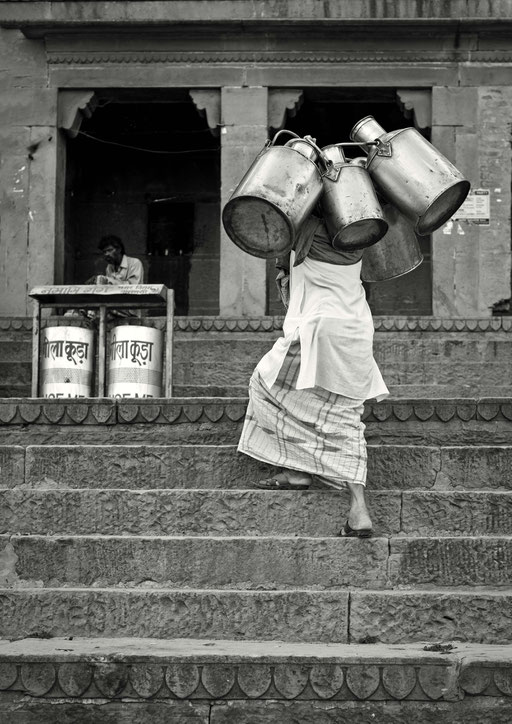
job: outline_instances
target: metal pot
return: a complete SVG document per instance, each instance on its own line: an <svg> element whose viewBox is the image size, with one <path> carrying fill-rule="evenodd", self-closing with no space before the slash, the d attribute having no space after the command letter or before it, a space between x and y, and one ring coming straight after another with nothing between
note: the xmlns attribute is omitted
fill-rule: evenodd
<svg viewBox="0 0 512 724"><path fill-rule="evenodd" d="M324 176L323 181L324 192L321 201L322 212L333 248L339 251L348 251L360 249L373 245L383 237L387 230L388 226L369 175L366 169L356 164L347 163L341 145L336 144L322 148L323 155L332 162L337 172L335 177Z"/></svg>
<svg viewBox="0 0 512 724"><path fill-rule="evenodd" d="M231 240L243 250L256 257L267 258L284 255L292 249L296 234L313 209L322 192L322 176L315 162L319 151L314 145L298 137L294 145L274 146L275 142L280 133L291 133L287 131L280 131L271 142L267 143L236 188L223 210L222 217L224 227Z"/></svg>
<svg viewBox="0 0 512 724"><path fill-rule="evenodd" d="M362 261L361 278L366 282L378 282L402 276L413 270L422 263L423 257L414 230L409 222L393 204L385 204L383 207L384 215L389 226L388 231L378 243L364 251Z"/></svg>
<svg viewBox="0 0 512 724"><path fill-rule="evenodd" d="M350 134L350 138L362 146L377 141L377 145L368 150L367 168L380 193L397 207L412 223L416 232L420 235L427 235L442 226L456 211L463 203L470 189L470 184L452 164L414 128L407 128L388 133L378 124L372 116L367 116L355 125Z"/></svg>

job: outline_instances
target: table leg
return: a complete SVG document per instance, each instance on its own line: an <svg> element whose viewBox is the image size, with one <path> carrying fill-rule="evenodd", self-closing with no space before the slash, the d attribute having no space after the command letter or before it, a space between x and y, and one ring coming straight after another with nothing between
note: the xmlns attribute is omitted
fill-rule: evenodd
<svg viewBox="0 0 512 724"><path fill-rule="evenodd" d="M97 397L105 397L106 348L106 306L99 306L99 319L98 342L98 363L97 386Z"/></svg>
<svg viewBox="0 0 512 724"><path fill-rule="evenodd" d="M38 300L34 300L33 305L33 316L32 339L32 372L31 395L34 398L38 397L39 385L39 361L40 339L41 315L41 308Z"/></svg>
<svg viewBox="0 0 512 724"><path fill-rule="evenodd" d="M165 364L164 387L164 393L166 398L171 398L173 395L173 350L174 328L174 289L168 289L167 296L166 321L165 346Z"/></svg>

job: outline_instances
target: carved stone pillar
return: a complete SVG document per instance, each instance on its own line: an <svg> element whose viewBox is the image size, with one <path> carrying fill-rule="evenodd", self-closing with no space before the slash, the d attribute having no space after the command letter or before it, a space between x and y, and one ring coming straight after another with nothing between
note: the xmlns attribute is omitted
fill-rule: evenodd
<svg viewBox="0 0 512 724"><path fill-rule="evenodd" d="M302 91L295 89L269 89L261 87L226 87L222 89L221 174L221 207L225 204L263 146L268 136L268 127L277 130L284 126L287 114L294 115L302 100ZM222 316L260 316L266 314L266 261L249 255L235 246L221 228L220 310Z"/></svg>
<svg viewBox="0 0 512 724"><path fill-rule="evenodd" d="M221 209L225 205L237 185L263 146L267 137L267 106L268 92L266 87L224 87L221 92L222 107L221 156ZM220 304L220 316L244 316L248 317L265 315L266 310L266 260L254 257L240 250L229 238L222 227L221 233Z"/></svg>

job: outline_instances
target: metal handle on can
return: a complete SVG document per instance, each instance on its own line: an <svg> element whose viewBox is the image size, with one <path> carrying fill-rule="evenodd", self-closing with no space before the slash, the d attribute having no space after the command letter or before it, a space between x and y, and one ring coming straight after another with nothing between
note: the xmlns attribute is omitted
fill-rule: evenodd
<svg viewBox="0 0 512 724"><path fill-rule="evenodd" d="M340 169L336 167L333 163L323 152L318 146L311 136L305 136L303 140L310 144L317 152L318 156L318 160L323 164L324 168L323 174L321 171L321 176L329 179L333 181L337 181L340 173Z"/></svg>
<svg viewBox="0 0 512 724"><path fill-rule="evenodd" d="M288 134L296 138L301 138L299 135L293 132L286 129L282 129L276 133L272 140L268 139L266 142L266 147L268 147L275 144L276 141L279 136L284 133Z"/></svg>
<svg viewBox="0 0 512 724"><path fill-rule="evenodd" d="M335 145L344 146L355 146L359 147L364 146L375 146L379 145L379 140L377 139L374 141L357 143L353 142L341 142Z"/></svg>
<svg viewBox="0 0 512 724"><path fill-rule="evenodd" d="M338 179L341 171L341 167L339 164L338 166L333 163L332 160L328 159L328 163L330 166L322 176L330 180L336 182ZM373 142L361 143L361 144L353 142L342 142L335 144L338 146L347 146L352 147L356 146L360 148L362 146L378 146L377 140ZM350 159L347 159L347 163L350 163ZM322 161L324 158L323 153L322 155Z"/></svg>
<svg viewBox="0 0 512 724"><path fill-rule="evenodd" d="M373 145L377 146L377 150L376 155L386 157L392 157L392 147L390 142L384 142L379 139L376 139Z"/></svg>

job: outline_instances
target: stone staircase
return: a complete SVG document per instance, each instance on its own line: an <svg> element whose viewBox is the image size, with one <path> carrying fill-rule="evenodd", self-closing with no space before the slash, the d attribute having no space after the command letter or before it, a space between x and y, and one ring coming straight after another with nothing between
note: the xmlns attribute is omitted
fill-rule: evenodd
<svg viewBox="0 0 512 724"><path fill-rule="evenodd" d="M512 692L510 560L512 550L510 477L512 401L507 399L397 400L367 405L365 414L370 459L369 488L377 535L368 541L336 538L346 507L345 496L320 488L300 493L251 490L249 481L269 470L235 453L246 400L237 398L178 398L171 401L78 401L6 400L0 404L2 472L1 634L6 641L0 645L0 709L6 722L31 721L13 716L35 710L42 721L151 721L214 722L371 721L374 715L386 721L489 721L511 721Z"/></svg>
<svg viewBox="0 0 512 724"><path fill-rule="evenodd" d="M256 490L249 483L271 469L235 452L247 402L244 396L194 396L160 400L88 400L66 401L14 398L0 400L0 722L7 724L142 723L232 724L431 723L512 722L512 587L509 580L512 551L512 396L483 397L505 372L506 329L471 330L467 327L436 336L422 367L437 365L433 352L449 349L461 364L457 372L446 372L475 393L447 397L444 384L421 386L413 375L422 354L404 361L407 340L424 349L420 329L383 331L385 345L397 345L395 376L404 375L403 395L364 408L369 450L369 500L377 533L369 540L340 539L336 535L345 518L348 497L318 485L306 492ZM256 328L239 342L212 338L225 365L210 367L211 376L225 379L224 392L231 392L277 330ZM473 354L490 355L493 349L498 370L488 369L486 379L476 377ZM177 350L182 387L187 387L185 355ZM214 354L202 340L208 330L198 329L195 348ZM406 397L405 392L413 389L424 396Z"/></svg>

